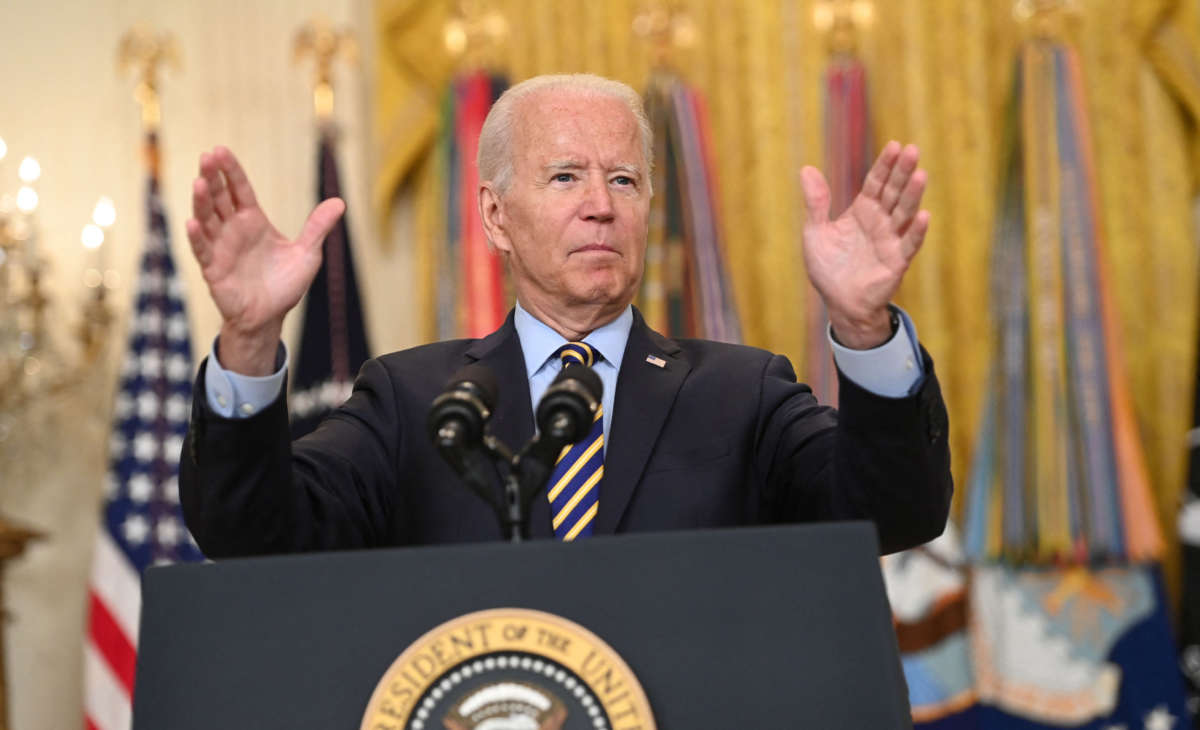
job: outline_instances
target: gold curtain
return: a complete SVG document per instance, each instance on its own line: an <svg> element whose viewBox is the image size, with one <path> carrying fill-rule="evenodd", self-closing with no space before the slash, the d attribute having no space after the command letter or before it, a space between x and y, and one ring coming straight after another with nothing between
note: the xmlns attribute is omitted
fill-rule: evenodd
<svg viewBox="0 0 1200 730"><path fill-rule="evenodd" d="M1174 575L1174 517L1185 472L1185 434L1190 426L1195 361L1197 260L1192 210L1200 158L1196 124L1200 116L1200 0L1087 0L1068 17L1084 65L1099 177L1100 201L1131 383L1164 531L1171 540L1169 574ZM858 29L860 50L868 69L875 138L916 142L931 177L926 199L934 225L901 290L899 302L912 314L937 365L950 409L955 482L962 484L978 419L990 354L989 265L1002 113L1010 91L1015 49L1025 30L1015 17L1012 0L909 0L874 3L871 23ZM673 4L687 11L699 34L694 48L677 52L672 63L708 100L716 158L721 225L747 342L804 361L805 281L799 246L804 214L797 173L802 165L822 163L822 74L827 55L813 15L825 0L685 0ZM376 203L387 211L396 195L414 195L417 212L418 287L432 281L432 248L439 235L437 188L429 184L439 94L455 68L440 46L442 26L456 5L418 0L376 0L378 46ZM493 0L508 21L509 33L494 60L514 81L539 73L589 71L642 87L650 73L651 49L630 30L646 0ZM423 321L431 321L430 292L425 292Z"/></svg>

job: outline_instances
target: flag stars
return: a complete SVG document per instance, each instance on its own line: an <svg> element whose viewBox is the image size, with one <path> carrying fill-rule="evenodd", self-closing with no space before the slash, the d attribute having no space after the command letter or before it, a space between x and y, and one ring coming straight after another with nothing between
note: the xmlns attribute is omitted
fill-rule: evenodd
<svg viewBox="0 0 1200 730"><path fill-rule="evenodd" d="M134 406L134 400L127 392L121 391L116 398L114 406L114 414L117 420L122 420L132 413Z"/></svg>
<svg viewBox="0 0 1200 730"><path fill-rule="evenodd" d="M174 547L180 542L182 535L182 531L178 522L173 518L166 518L159 521L156 526L156 539L158 544L165 547Z"/></svg>
<svg viewBox="0 0 1200 730"><path fill-rule="evenodd" d="M169 356L167 360L167 375L170 380L175 381L185 381L189 379L191 374L191 366L187 358L180 354L176 353Z"/></svg>
<svg viewBox="0 0 1200 730"><path fill-rule="evenodd" d="M188 329L186 316L181 313L176 313L169 318L167 326L167 333L168 339L174 342L182 342L188 340Z"/></svg>
<svg viewBox="0 0 1200 730"><path fill-rule="evenodd" d="M170 477L162 486L162 492L161 496L163 500L172 505L178 505L180 501L178 485L178 481L176 477Z"/></svg>
<svg viewBox="0 0 1200 730"><path fill-rule="evenodd" d="M136 353L131 352L122 360L121 371L122 378L130 378L136 375L139 369L139 361Z"/></svg>
<svg viewBox="0 0 1200 730"><path fill-rule="evenodd" d="M164 441L163 452L163 456L166 462L173 467L179 463L180 456L183 444L183 437L178 435L170 435Z"/></svg>
<svg viewBox="0 0 1200 730"><path fill-rule="evenodd" d="M159 454L159 444L152 434L144 432L138 435L134 441L134 454L138 461L145 462L152 462Z"/></svg>
<svg viewBox="0 0 1200 730"><path fill-rule="evenodd" d="M141 355L139 364L141 374L144 378L149 379L160 377L163 370L163 358L160 352L153 350L148 350Z"/></svg>
<svg viewBox="0 0 1200 730"><path fill-rule="evenodd" d="M1144 725L1144 730L1171 730L1175 727L1176 719L1169 711L1166 705L1158 705L1156 708L1145 716Z"/></svg>
<svg viewBox="0 0 1200 730"><path fill-rule="evenodd" d="M140 285L139 289L141 293L153 296L160 296L164 293L165 287L165 280L161 271L145 271L140 278Z"/></svg>
<svg viewBox="0 0 1200 730"><path fill-rule="evenodd" d="M154 421L159 417L161 399L152 391L146 390L139 394L137 398L137 405L138 417L144 422L149 423Z"/></svg>
<svg viewBox="0 0 1200 730"><path fill-rule="evenodd" d="M109 447L110 457L115 460L119 460L125 456L128 450L128 442L124 435L119 431L115 431L110 435L109 442Z"/></svg>
<svg viewBox="0 0 1200 730"><path fill-rule="evenodd" d="M122 525L122 532L125 539L130 545L139 546L144 544L150 532L150 528L148 520L142 515L138 514L131 514L125 520Z"/></svg>
<svg viewBox="0 0 1200 730"><path fill-rule="evenodd" d="M154 337L162 334L164 327L163 317L160 312L153 310L149 310L142 313L138 318L137 330L148 337Z"/></svg>
<svg viewBox="0 0 1200 730"><path fill-rule="evenodd" d="M148 502L153 495L154 489L154 484L147 474L139 472L133 475L129 480L128 485L128 491L130 499L134 502L140 504L144 504Z"/></svg>
<svg viewBox="0 0 1200 730"><path fill-rule="evenodd" d="M188 416L188 399L181 395L175 394L168 398L166 404L166 416L169 422L174 423L186 423Z"/></svg>
<svg viewBox="0 0 1200 730"><path fill-rule="evenodd" d="M121 482L114 473L108 472L105 477L104 490L106 499L109 500L115 499L120 494L121 486Z"/></svg>

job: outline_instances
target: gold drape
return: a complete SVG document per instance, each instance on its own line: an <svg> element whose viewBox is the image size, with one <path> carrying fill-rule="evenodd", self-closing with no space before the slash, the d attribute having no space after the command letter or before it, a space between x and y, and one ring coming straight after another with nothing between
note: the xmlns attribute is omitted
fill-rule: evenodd
<svg viewBox="0 0 1200 730"><path fill-rule="evenodd" d="M1185 433L1190 426L1196 331L1197 258L1192 213L1200 155L1196 127L1200 114L1200 25L1196 0L1092 0L1078 4L1072 32L1081 53L1090 108L1102 210L1131 384L1164 532L1174 540L1174 516L1185 469ZM860 29L860 50L868 69L876 140L898 139L919 144L930 179L926 201L934 225L901 290L899 302L912 314L939 370L950 411L955 482L962 484L979 415L990 355L989 265L1001 122L1021 33L1011 0L908 0L874 3L872 23ZM826 60L825 44L813 25L817 0L681 0L698 31L699 44L674 56L674 65L709 99L722 230L747 342L804 360L805 282L799 247L803 218L798 172L802 164L822 164L822 73ZM452 3L376 0L379 61L376 110L379 159L376 200L385 211L395 194L416 196L420 282L426 282L437 230L435 195L428 158L436 124L437 98L454 65L437 45ZM590 71L643 87L650 70L650 49L630 29L645 0L493 0L508 20L509 36L496 57L500 68L517 80L537 73Z"/></svg>

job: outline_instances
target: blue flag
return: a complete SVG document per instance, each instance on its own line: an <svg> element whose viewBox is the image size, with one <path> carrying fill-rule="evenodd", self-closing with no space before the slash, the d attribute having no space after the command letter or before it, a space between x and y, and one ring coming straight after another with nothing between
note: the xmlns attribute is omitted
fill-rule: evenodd
<svg viewBox="0 0 1200 730"><path fill-rule="evenodd" d="M346 400L351 392L354 377L369 355L363 312L354 265L346 215L342 216L325 240L322 264L307 294L299 354L292 371L289 403L292 437L297 438L313 430L323 417ZM342 197L332 131L326 130L321 135L318 153L318 202L333 197Z"/></svg>

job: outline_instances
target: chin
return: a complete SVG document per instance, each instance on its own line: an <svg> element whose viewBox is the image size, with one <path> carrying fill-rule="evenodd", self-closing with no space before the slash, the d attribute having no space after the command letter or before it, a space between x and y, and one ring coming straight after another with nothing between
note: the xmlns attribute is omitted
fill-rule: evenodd
<svg viewBox="0 0 1200 730"><path fill-rule="evenodd" d="M618 282L610 278L604 281L591 281L576 287L572 287L573 298L579 302L593 304L615 304L624 299L627 289L623 282Z"/></svg>

